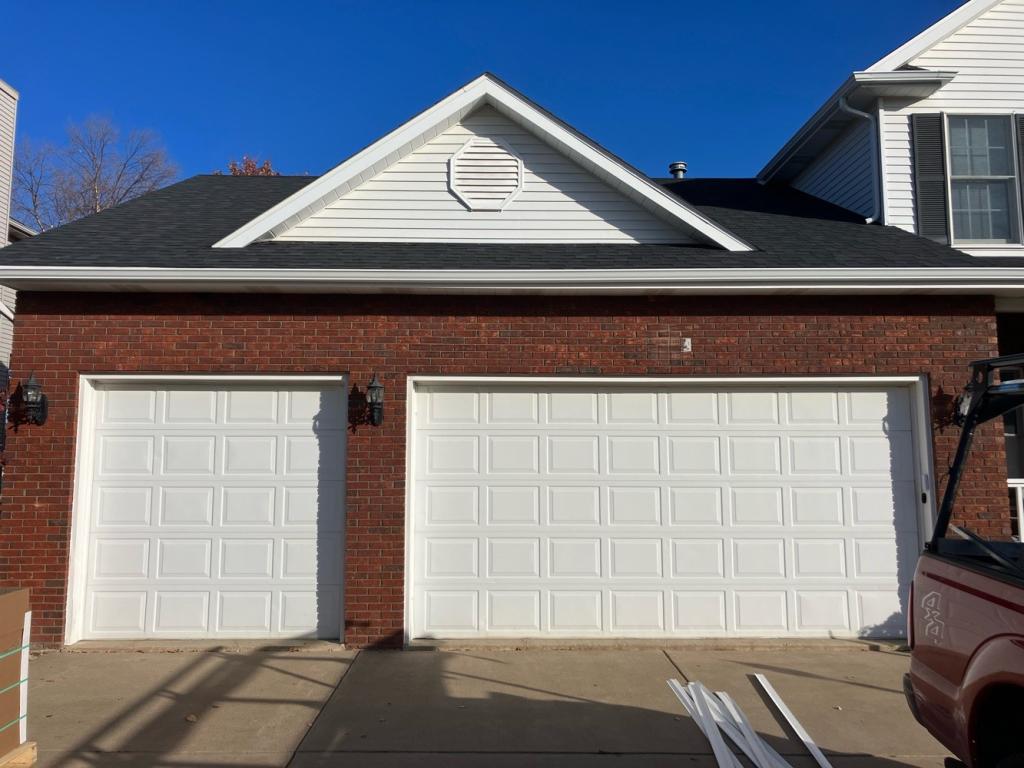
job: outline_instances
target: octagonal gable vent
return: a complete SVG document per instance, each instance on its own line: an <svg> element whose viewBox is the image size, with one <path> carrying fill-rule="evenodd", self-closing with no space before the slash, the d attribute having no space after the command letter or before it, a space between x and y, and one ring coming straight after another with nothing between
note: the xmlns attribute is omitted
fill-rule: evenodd
<svg viewBox="0 0 1024 768"><path fill-rule="evenodd" d="M475 137L462 146L449 160L448 187L470 210L494 211L503 209L519 192L523 185L523 162L509 145L499 139Z"/></svg>

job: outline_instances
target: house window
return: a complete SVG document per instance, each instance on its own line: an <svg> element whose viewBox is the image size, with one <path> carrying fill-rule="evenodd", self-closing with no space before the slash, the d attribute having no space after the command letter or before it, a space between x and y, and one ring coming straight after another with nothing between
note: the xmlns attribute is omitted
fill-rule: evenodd
<svg viewBox="0 0 1024 768"><path fill-rule="evenodd" d="M949 164L953 238L955 242L963 244L1006 243L1020 243L1020 234L1013 143L1010 116L949 116L948 123L950 153Z"/></svg>

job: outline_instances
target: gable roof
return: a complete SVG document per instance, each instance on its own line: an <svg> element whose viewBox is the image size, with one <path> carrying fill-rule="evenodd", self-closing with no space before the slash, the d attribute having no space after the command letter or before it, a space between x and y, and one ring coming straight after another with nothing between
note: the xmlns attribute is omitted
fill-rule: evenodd
<svg viewBox="0 0 1024 768"><path fill-rule="evenodd" d="M279 235L326 205L379 173L420 145L483 105L488 104L507 117L541 138L570 159L658 217L676 225L711 246L737 252L751 250L749 245L687 204L652 182L649 178L533 102L490 73L484 73L269 209L261 212L215 243L215 248L238 248Z"/></svg>
<svg viewBox="0 0 1024 768"><path fill-rule="evenodd" d="M887 72L897 70L906 66L923 53L1002 1L1003 0L970 0L965 3L866 69L867 72Z"/></svg>

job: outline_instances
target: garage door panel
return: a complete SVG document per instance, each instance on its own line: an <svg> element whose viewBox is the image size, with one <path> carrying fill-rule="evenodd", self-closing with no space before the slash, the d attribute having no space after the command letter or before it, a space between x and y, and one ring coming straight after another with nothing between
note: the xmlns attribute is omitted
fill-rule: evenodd
<svg viewBox="0 0 1024 768"><path fill-rule="evenodd" d="M172 426L182 425L187 426L203 426L216 424L218 392L210 391L187 389L165 391L163 415L165 425Z"/></svg>
<svg viewBox="0 0 1024 768"><path fill-rule="evenodd" d="M675 390L614 387L599 391L501 386L472 388L472 397L459 385L433 385L417 390L413 476L411 604L414 636L536 635L812 635L872 632L886 594L896 596L917 553L916 490L908 398L902 390L823 389Z"/></svg>
<svg viewBox="0 0 1024 768"><path fill-rule="evenodd" d="M104 393L100 410L102 422L106 424L135 425L155 423L156 415L156 393L152 391L140 390L115 390Z"/></svg>
<svg viewBox="0 0 1024 768"><path fill-rule="evenodd" d="M344 447L347 414L343 388L176 385L160 387L128 386L101 389L91 436L97 457L91 492L84 632L85 637L339 636L341 604L341 552L344 524Z"/></svg>
<svg viewBox="0 0 1024 768"><path fill-rule="evenodd" d="M149 475L153 472L154 442L153 437L104 435L100 438L98 471L100 476L107 477Z"/></svg>
<svg viewBox="0 0 1024 768"><path fill-rule="evenodd" d="M151 487L123 487L111 486L96 489L94 496L95 528L130 526L148 526L152 519L152 502L153 496Z"/></svg>

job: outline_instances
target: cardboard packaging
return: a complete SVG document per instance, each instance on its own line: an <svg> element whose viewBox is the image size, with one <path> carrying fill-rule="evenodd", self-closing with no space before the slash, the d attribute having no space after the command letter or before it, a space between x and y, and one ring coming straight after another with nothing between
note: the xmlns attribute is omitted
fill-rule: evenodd
<svg viewBox="0 0 1024 768"><path fill-rule="evenodd" d="M19 746L26 740L27 704L27 674L28 648L22 648L26 642L26 620L29 609L29 591L25 589L0 589L0 757Z"/></svg>

